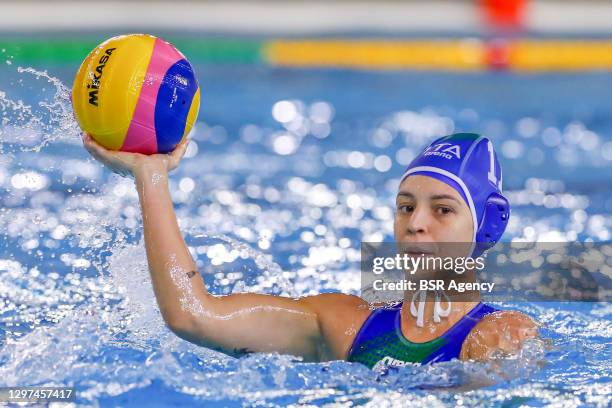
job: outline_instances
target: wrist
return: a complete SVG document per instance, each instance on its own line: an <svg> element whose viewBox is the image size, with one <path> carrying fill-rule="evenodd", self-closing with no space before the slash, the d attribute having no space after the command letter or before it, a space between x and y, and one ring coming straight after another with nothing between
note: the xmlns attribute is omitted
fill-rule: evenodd
<svg viewBox="0 0 612 408"><path fill-rule="evenodd" d="M167 165L165 159L161 159L157 157L150 156L146 156L138 160L133 170L133 174L135 179L140 179L143 177L147 177L155 174L163 176L167 176Z"/></svg>

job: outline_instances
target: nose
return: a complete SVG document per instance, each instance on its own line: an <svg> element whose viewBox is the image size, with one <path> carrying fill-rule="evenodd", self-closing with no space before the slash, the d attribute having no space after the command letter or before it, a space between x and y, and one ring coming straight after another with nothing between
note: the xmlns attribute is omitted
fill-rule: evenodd
<svg viewBox="0 0 612 408"><path fill-rule="evenodd" d="M429 223L430 223L428 210L422 206L417 206L413 211L407 221L406 232L412 235L421 234L427 233Z"/></svg>

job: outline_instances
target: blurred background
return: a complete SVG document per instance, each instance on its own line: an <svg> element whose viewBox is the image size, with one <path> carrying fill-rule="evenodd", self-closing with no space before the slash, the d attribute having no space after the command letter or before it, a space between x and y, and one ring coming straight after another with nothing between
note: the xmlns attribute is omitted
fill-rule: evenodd
<svg viewBox="0 0 612 408"><path fill-rule="evenodd" d="M72 0L56 1L42 1L30 0L18 1L2 0L1 26L3 31L90 30L102 29L147 28L170 30L222 31L245 33L276 33L287 34L338 33L356 31L367 31L391 34L417 32L446 33L483 33L491 30L510 29L533 33L609 33L611 29L609 21L612 5L606 0L458 0L383 0L374 2L363 0L297 0L291 1L271 0L249 1L182 0L171 2L156 0L147 1L135 0L97 2Z"/></svg>
<svg viewBox="0 0 612 408"><path fill-rule="evenodd" d="M503 69L523 71L606 70L612 68L612 54L610 46L612 2L601 0L580 1L562 0L381 1L375 2L354 0L310 1L145 1L14 1L0 0L0 40L5 53L16 61L77 62L106 34L141 31L163 36L174 42L194 61L206 63L258 63L270 66L339 67L363 69L480 70ZM46 40L43 47L37 40L41 38Z"/></svg>

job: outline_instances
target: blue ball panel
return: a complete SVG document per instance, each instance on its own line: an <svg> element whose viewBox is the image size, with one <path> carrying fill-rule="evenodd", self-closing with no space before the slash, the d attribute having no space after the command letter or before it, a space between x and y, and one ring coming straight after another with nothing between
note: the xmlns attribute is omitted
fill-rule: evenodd
<svg viewBox="0 0 612 408"><path fill-rule="evenodd" d="M184 59L177 62L169 68L164 77L160 86L157 97L155 111L155 123L158 151L160 153L167 153L172 151L181 140L185 129L187 116L194 96L198 88L198 85L191 65Z"/></svg>

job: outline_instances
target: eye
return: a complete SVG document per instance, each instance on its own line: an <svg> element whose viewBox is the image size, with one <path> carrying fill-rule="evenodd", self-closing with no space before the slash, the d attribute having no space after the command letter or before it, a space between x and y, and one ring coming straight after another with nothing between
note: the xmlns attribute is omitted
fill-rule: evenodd
<svg viewBox="0 0 612 408"><path fill-rule="evenodd" d="M414 209L414 207L410 205L403 204L398 206L398 212L403 213L408 213L413 211Z"/></svg>
<svg viewBox="0 0 612 408"><path fill-rule="evenodd" d="M436 209L439 214L443 215L447 215L453 213L454 211L452 208L448 207L441 206Z"/></svg>

